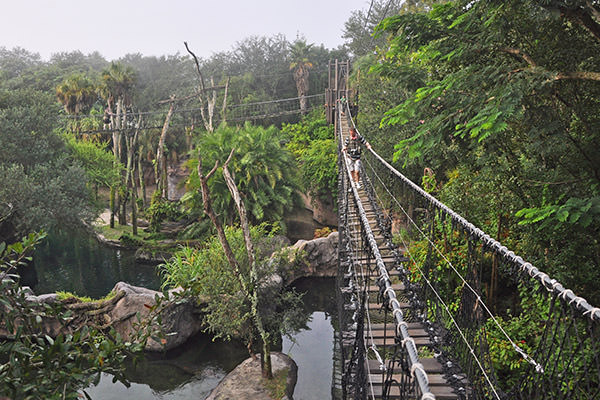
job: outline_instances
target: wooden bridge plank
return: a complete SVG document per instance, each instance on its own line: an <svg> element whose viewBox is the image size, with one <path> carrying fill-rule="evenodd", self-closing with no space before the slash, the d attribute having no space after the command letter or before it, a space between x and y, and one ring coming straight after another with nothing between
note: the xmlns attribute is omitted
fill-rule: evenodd
<svg viewBox="0 0 600 400"><path fill-rule="evenodd" d="M441 374L427 374L430 387L431 386L447 386L448 384L446 378ZM369 377L370 381L375 385L379 385L383 384L384 378L385 378L383 374L370 374ZM392 374L392 378L399 382L402 378L402 374Z"/></svg>
<svg viewBox="0 0 600 400"><path fill-rule="evenodd" d="M442 366L437 359L433 358L420 358L419 360L423 366L424 369L427 374L443 373L443 369ZM367 360L367 367L369 371L373 374L378 373L383 373L379 369L379 362L376 360Z"/></svg>
<svg viewBox="0 0 600 400"><path fill-rule="evenodd" d="M452 400L460 398L456 393L453 392L451 386L431 386L430 390L435 396L437 400ZM399 387L394 385L390 389L390 393L388 399L401 399L401 396ZM373 387L373 395L376 397L382 397L382 386L377 385Z"/></svg>
<svg viewBox="0 0 600 400"><path fill-rule="evenodd" d="M365 332L365 339L367 346L374 344L377 346L392 346L396 345L394 338L388 336L385 340L382 335L382 337L376 337L372 338L368 336L368 332ZM413 337L414 342L417 347L428 346L432 346L431 339L427 336L428 337Z"/></svg>
<svg viewBox="0 0 600 400"><path fill-rule="evenodd" d="M403 283L399 282L400 283L393 283L391 287L396 292L401 292L405 290L405 287ZM376 284L371 284L370 286L369 284L368 291L371 292L379 292L379 286L375 285Z"/></svg>
<svg viewBox="0 0 600 400"><path fill-rule="evenodd" d="M387 338L394 337L396 332L394 324L387 324L389 328L385 330L381 329L374 329L372 325L371 334L376 338L381 338L385 335ZM429 337L429 334L421 327L419 328L408 328L408 332L411 337Z"/></svg>

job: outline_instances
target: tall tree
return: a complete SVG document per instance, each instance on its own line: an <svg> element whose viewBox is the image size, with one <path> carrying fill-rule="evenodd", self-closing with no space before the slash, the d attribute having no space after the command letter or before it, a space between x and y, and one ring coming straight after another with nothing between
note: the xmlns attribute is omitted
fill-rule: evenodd
<svg viewBox="0 0 600 400"><path fill-rule="evenodd" d="M600 230L600 159L594 150L600 146L598 131L600 120L596 111L600 96L600 45L590 23L572 23L574 17L569 11L594 19L597 7L587 2L493 1L471 2L466 0L437 5L429 13L398 15L385 20L379 29L392 35L389 50L374 69L402 85L414 77L413 71L421 70L422 84L406 100L389 110L382 126L405 126L404 137L397 137L397 157L401 157L409 164L433 165L445 182L447 199L482 225L488 224L491 231L499 231L497 224L515 240L519 240L523 249L532 261L546 266L546 270L577 291L597 302L599 253L595 237ZM486 211L488 196L458 196L458 186L466 183L486 194L498 194L492 202L497 205Z"/></svg>
<svg viewBox="0 0 600 400"><path fill-rule="evenodd" d="M111 120L113 152L115 156L115 162L126 163L126 153L123 149L123 139L122 134L126 124L127 116L127 107L131 106L132 94L134 88L135 78L135 74L132 68L119 63L113 63L102 72L102 84L99 91L101 95L107 102L107 106L110 111L110 116ZM118 201L114 200L116 192L116 188L111 188L111 226L114 226L114 222L115 208L120 209L119 218L119 223L125 226L126 222L125 208L127 197L122 191L118 197Z"/></svg>
<svg viewBox="0 0 600 400"><path fill-rule="evenodd" d="M298 39L290 45L290 68L293 72L300 104L300 109L302 114L306 114L308 109L308 103L306 97L309 91L309 78L310 70L313 66L311 59L311 50L314 44L307 44L305 40Z"/></svg>

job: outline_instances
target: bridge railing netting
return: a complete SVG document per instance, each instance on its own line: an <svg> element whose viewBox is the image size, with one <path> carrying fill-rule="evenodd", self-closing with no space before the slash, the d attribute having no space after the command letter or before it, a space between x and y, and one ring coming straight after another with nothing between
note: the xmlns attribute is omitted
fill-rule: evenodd
<svg viewBox="0 0 600 400"><path fill-rule="evenodd" d="M390 391L392 385L398 388L401 396L406 399L436 399L429 389L427 374L419 361L418 350L414 341L410 336L404 314L394 290L364 207L360 199L357 188L350 184L350 171L345 158L340 156L338 160L338 211L340 232L339 253L339 268L337 280L338 308L341 361L341 382L334 394L334 398L349 399L371 399L378 393L377 398L386 398ZM394 332L388 339L389 346L378 348L372 342L369 346L366 338L373 340L371 329L374 321L370 318L378 318ZM377 302L382 304L383 316L375 314L371 317L367 304L370 296L368 288L374 281L378 288ZM381 389L374 389L372 381L373 368L378 368L385 383ZM338 151L341 155L342 141L339 129L341 124L341 113L337 109L338 127ZM380 216L381 212L376 202L369 202L373 208ZM370 360L374 362L375 367L369 367ZM396 257L401 258L400 253L395 253Z"/></svg>
<svg viewBox="0 0 600 400"><path fill-rule="evenodd" d="M428 329L433 346L420 350L420 355L429 352L444 366L444 373L462 399L600 399L600 310L508 249L405 177L379 156L375 150L363 152L363 169L361 176L371 201L379 205L377 221L389 244L396 246L400 255L396 266L404 283L411 306L409 318L423 322ZM355 125L347 110L347 124ZM464 388L464 375L469 389Z"/></svg>

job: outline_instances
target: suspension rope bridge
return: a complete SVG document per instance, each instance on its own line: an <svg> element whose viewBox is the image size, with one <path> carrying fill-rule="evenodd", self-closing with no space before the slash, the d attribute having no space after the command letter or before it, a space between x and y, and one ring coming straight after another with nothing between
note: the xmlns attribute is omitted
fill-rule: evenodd
<svg viewBox="0 0 600 400"><path fill-rule="evenodd" d="M216 115L213 122L217 125L223 121L236 122L263 120L267 120L284 116L305 113L324 107L325 95L322 93L313 95L305 96L301 99L306 100L306 108L302 109L300 105L301 97L297 97L231 105L227 106L223 114ZM127 120L122 124L125 128L88 129L76 131L80 134L111 134L118 131L122 131L132 128L138 128L143 130L162 129L163 125L144 125L140 127L135 126L135 120L141 116L148 116L159 115L163 117L168 113L164 110L154 111L131 112L126 115ZM186 122L173 122L168 126L187 128L191 126L201 124L202 119L200 106L189 108L177 108L172 112L181 116ZM102 113L91 116L85 116L85 118L92 118L97 120L99 125L103 117ZM84 117L71 115L65 115L66 118L76 121Z"/></svg>
<svg viewBox="0 0 600 400"><path fill-rule="evenodd" d="M372 149L362 156L361 187L353 184L347 160L340 150L350 127L355 127L349 106L333 99L346 97L348 64L337 65L327 93L328 119L335 124L338 143L338 178L339 264L337 287L339 328L338 399L600 399L600 310L508 249L405 177ZM521 317L529 329L509 330L504 320L491 311L500 306L512 309L505 319ZM391 225L400 221L404 234L392 235ZM504 287L491 296L494 280ZM518 305L506 305L498 292Z"/></svg>

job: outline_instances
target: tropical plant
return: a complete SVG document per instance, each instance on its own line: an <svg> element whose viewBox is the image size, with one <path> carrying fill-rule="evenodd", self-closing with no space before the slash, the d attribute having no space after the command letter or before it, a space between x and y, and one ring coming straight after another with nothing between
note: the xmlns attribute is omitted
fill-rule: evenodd
<svg viewBox="0 0 600 400"><path fill-rule="evenodd" d="M228 340L235 338L241 339L247 344L250 354L254 355L254 345L257 341L258 333L253 320L251 299L246 292L246 288L251 284L251 268L241 228L225 227L226 236L240 268L237 272L232 271L219 239L214 235L199 249L184 247L179 250L170 261L160 266L163 279L163 287L182 287L186 294L193 296L203 306L205 313L206 330L221 338ZM271 341L275 342L281 334L289 335L306 326L308 316L303 310L300 296L296 292L284 289L273 278L273 274L295 259L287 251L275 256L271 255L273 235L264 225L250 227L251 239L254 244L257 279L254 289L258 291L258 310Z"/></svg>
<svg viewBox="0 0 600 400"><path fill-rule="evenodd" d="M300 104L300 109L302 114L306 114L308 109L308 103L306 97L309 91L309 78L310 70L313 66L311 59L312 56L311 51L314 44L307 44L305 40L298 39L290 45L290 68L293 72Z"/></svg>
<svg viewBox="0 0 600 400"><path fill-rule="evenodd" d="M87 76L81 73L75 73L64 80L61 84L56 87L56 94L58 99L67 113L77 116L88 111L97 100L97 86L93 80Z"/></svg>
<svg viewBox="0 0 600 400"><path fill-rule="evenodd" d="M298 188L296 172L292 156L282 144L284 138L278 129L274 127L265 128L247 123L241 127L220 126L214 133L201 135L197 146L202 156L204 165L214 165L215 161L225 162L232 148L236 150L228 167L233 175L237 186L244 197L244 201L252 223L281 221L286 211L290 210L299 200L296 189ZM217 214L221 215L226 223L230 223L237 218L232 199L221 173L217 173L209 181L209 186L213 199L213 206ZM187 163L192 172L187 185L187 194L180 200L193 209L202 209L198 191L199 185L197 170L197 159L191 158Z"/></svg>

